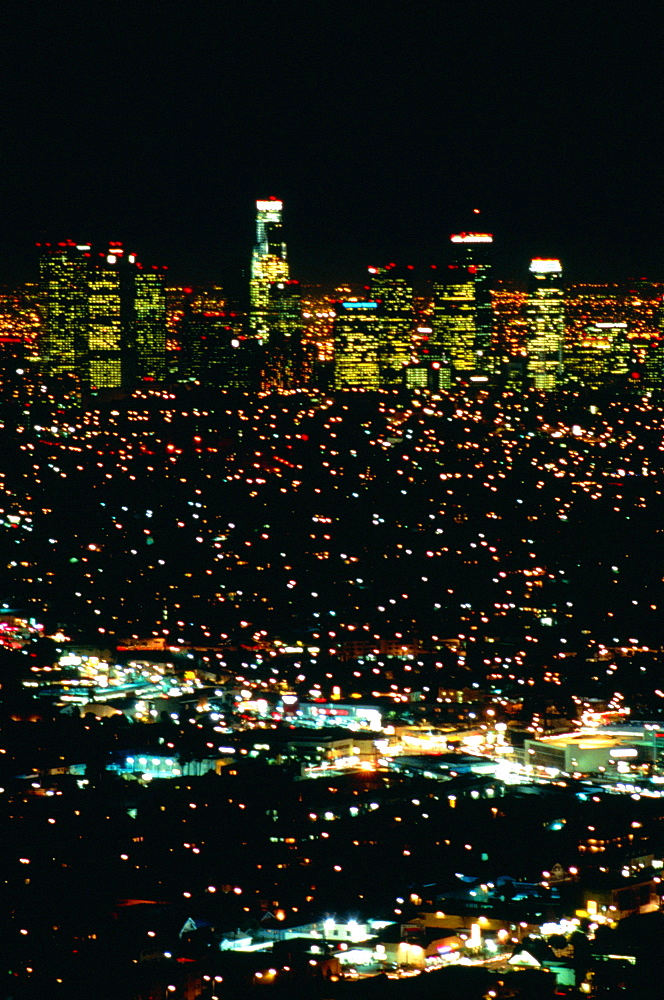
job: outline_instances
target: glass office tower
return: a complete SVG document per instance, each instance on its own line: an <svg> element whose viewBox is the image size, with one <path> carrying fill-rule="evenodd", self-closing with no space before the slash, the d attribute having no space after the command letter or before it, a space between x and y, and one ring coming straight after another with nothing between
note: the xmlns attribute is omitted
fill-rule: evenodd
<svg viewBox="0 0 664 1000"><path fill-rule="evenodd" d="M283 203L275 198L256 201L256 242L252 253L250 277L250 331L252 335L264 341L268 339L272 311L270 299L270 287L273 283L286 282L289 278L286 245L282 238L282 217Z"/></svg>
<svg viewBox="0 0 664 1000"><path fill-rule="evenodd" d="M528 300L526 310L528 323L527 362L528 377L534 387L543 390L555 389L561 382L563 370L562 362L564 337L564 294L562 280L562 267L559 260L538 258L531 261Z"/></svg>
<svg viewBox="0 0 664 1000"><path fill-rule="evenodd" d="M46 316L43 344L44 374L53 380L74 374L83 388L93 390L131 387L142 380L161 381L166 377L166 307L163 268L144 268L133 253L127 253L120 243L111 243L104 252L94 252L91 245L67 241L56 244L45 244L41 247L40 280Z"/></svg>

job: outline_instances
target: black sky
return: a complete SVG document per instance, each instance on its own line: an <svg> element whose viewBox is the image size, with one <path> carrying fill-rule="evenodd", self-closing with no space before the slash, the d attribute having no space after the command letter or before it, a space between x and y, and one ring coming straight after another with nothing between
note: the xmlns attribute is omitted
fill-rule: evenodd
<svg viewBox="0 0 664 1000"><path fill-rule="evenodd" d="M40 238L124 239L147 261L170 264L175 278L238 280L251 252L253 200L273 194L285 201L285 232L295 275L307 280L359 277L363 265L391 259L418 264L443 260L450 231L470 225L470 210L477 205L496 236L499 266L506 273L523 271L532 255L559 255L571 275L594 277L644 274L664 278L661 250L662 184L662 82L658 2L521 3L516 0L433 0L429 2L187 2L139 0L75 3L43 1L0 7L1 54L0 175L2 182L0 282L29 271L32 244Z"/></svg>

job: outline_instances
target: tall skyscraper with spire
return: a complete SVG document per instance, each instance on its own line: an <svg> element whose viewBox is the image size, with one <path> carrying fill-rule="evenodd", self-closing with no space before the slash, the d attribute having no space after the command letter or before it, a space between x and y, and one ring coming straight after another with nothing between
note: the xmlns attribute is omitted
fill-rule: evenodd
<svg viewBox="0 0 664 1000"><path fill-rule="evenodd" d="M286 245L282 238L282 217L283 203L272 196L269 200L257 200L256 205L256 241L252 252L250 282L250 331L252 335L264 341L268 340L272 307L270 292L271 284L277 282L287 282L289 278Z"/></svg>

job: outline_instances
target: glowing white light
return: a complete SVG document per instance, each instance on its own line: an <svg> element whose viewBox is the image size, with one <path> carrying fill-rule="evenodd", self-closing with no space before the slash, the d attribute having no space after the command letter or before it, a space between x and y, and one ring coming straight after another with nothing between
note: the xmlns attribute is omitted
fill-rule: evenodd
<svg viewBox="0 0 664 1000"><path fill-rule="evenodd" d="M493 237L491 234L481 233L461 233L451 235L450 239L454 243L493 243Z"/></svg>
<svg viewBox="0 0 664 1000"><path fill-rule="evenodd" d="M550 273L555 272L562 273L562 265L558 259L544 259L536 258L531 261L529 270L533 273Z"/></svg>

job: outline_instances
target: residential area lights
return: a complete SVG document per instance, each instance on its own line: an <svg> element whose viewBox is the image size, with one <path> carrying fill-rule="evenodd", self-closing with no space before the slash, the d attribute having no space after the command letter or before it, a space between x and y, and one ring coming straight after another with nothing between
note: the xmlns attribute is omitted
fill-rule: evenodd
<svg viewBox="0 0 664 1000"><path fill-rule="evenodd" d="M122 953L111 974L126 985L137 968L181 990L188 975L221 976L219 998L245 961L250 989L280 982L306 983L312 969L340 980L482 965L498 994L528 966L562 978L575 950L580 987L597 981L598 962L629 953L626 918L659 911L664 844L661 833L661 567L637 554L660 549L656 510L664 472L664 413L657 396L589 400L571 394L564 408L543 393L482 390L436 395L293 392L208 400L152 389L82 411L55 411L10 435L0 486L5 557L0 628L3 715L0 724L0 817L7 832L2 875L20 920L7 929L12 967L21 983L73 983L118 941L109 928L122 928ZM62 928L58 899L66 896L81 920ZM102 866L106 889L83 902Z"/></svg>

